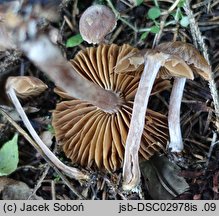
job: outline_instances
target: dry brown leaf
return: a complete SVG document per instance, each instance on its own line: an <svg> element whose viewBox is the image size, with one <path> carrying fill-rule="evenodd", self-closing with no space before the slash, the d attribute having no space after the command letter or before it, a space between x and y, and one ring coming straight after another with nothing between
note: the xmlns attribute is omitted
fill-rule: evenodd
<svg viewBox="0 0 219 216"><path fill-rule="evenodd" d="M180 168L176 165L170 162L166 157L162 156L161 157L155 156L149 161L142 161L140 165L143 178L147 181L147 185L149 193L152 198L156 200L169 200L181 194L189 189L189 186L185 180L182 176L179 176Z"/></svg>
<svg viewBox="0 0 219 216"><path fill-rule="evenodd" d="M31 194L32 196L32 189L31 189L23 182L12 179L5 177L0 177L0 193L3 200L24 200L28 199ZM38 196L34 195L30 198L33 200L42 200L42 198Z"/></svg>

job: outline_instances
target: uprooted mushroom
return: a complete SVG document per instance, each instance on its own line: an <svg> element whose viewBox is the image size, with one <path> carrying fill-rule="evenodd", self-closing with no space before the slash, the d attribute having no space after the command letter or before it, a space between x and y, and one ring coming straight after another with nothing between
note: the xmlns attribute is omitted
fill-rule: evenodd
<svg viewBox="0 0 219 216"><path fill-rule="evenodd" d="M209 79L210 69L208 64L195 48L190 45L180 42L172 42L159 45L156 50L149 50L143 55L139 53L133 56L129 56L123 60L128 61L132 64L135 63L137 68L143 62L145 62L144 70L141 78L135 98L131 122L129 132L126 143L124 166L123 173L124 181L123 185L124 189L132 189L140 182L140 175L138 161L138 148L140 144L140 139L144 125L144 119L143 117L146 110L150 93L155 79L159 71L161 76L174 77L179 77L174 86L172 94L171 92L170 104L170 108L168 120L170 127L169 129L171 145L173 149L182 148L182 142L180 124L180 107L182 96L185 80L187 78L194 79L193 71L196 72L206 79ZM132 58L138 58L137 64Z"/></svg>
<svg viewBox="0 0 219 216"><path fill-rule="evenodd" d="M80 51L71 62L74 69L84 78L94 83L104 89L111 92L121 98L122 103L119 105L117 110L111 110L105 111L100 109L92 104L85 101L73 98L66 92L57 87L56 91L64 100L57 105L56 109L53 113L53 123L57 139L61 144L66 155L74 162L79 163L83 166L90 167L96 167L100 169L105 169L111 172L121 168L123 163L125 148L125 144L129 128L134 98L136 93L143 67L133 68L131 64L128 68L126 64L117 66L121 59L128 54L138 52L138 50L128 45L118 46L114 44L110 45L101 45L96 48L89 48L84 51ZM139 151L143 158L148 159L156 152L163 148L164 151L168 137L166 117L160 113L147 109L145 116L145 123ZM154 89L160 91L171 86L168 82L159 78L156 80ZM119 68L125 68L131 73L136 73L134 77L124 73L120 73ZM155 87L159 85L160 89Z"/></svg>

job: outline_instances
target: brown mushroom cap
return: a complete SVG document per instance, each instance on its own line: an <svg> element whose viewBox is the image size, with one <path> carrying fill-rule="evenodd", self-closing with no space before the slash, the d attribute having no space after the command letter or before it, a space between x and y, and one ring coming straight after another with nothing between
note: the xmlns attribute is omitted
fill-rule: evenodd
<svg viewBox="0 0 219 216"><path fill-rule="evenodd" d="M94 44L102 42L104 39L104 37L112 31L116 25L117 21L115 16L113 12L106 6L102 5L94 5L85 10L80 19L79 26L79 30L81 35L83 39L89 43L93 43Z"/></svg>
<svg viewBox="0 0 219 216"><path fill-rule="evenodd" d="M189 79L194 79L193 71L192 70L184 60L178 56L174 54L173 55L167 51L152 49L144 49L146 50L134 51L130 53L129 53L121 59L118 63L115 68L116 73L129 73L130 75L134 75L132 74L134 70L139 71L139 69L144 67L145 60L145 56L158 53L159 52L161 52L170 56L165 60L164 64L161 68L158 75L159 76L163 79L174 77L185 77Z"/></svg>
<svg viewBox="0 0 219 216"><path fill-rule="evenodd" d="M48 88L49 87L45 84L39 79L34 77L28 76L16 76L12 77L9 77L7 80L6 85L6 89L12 86L15 91L17 96L23 99L24 99L28 98L32 96L36 96L40 94Z"/></svg>
<svg viewBox="0 0 219 216"><path fill-rule="evenodd" d="M124 99L124 102L118 111L111 114L103 111L93 105L83 101L72 98L59 88L55 91L65 100L57 105L56 109L53 113L53 119L52 123L54 127L57 139L62 146L65 153L72 161L88 167L95 166L99 168L104 168L109 171L113 171L121 167L124 156L125 144L129 128L133 105L134 98L136 93L142 70L138 72L136 76L130 76L124 73L115 73L114 69L116 65L127 53L138 50L128 45L118 46L114 44L110 45L101 45L96 48L88 48L84 51L80 51L71 62L75 70L85 78L95 83L105 89L114 92ZM145 125L140 150L140 154L143 158L148 159L156 152L161 149L165 149L168 135L166 116L154 111L148 109L145 118Z"/></svg>
<svg viewBox="0 0 219 216"><path fill-rule="evenodd" d="M186 62L191 69L191 70L195 72L204 78L204 79L209 80L210 76L211 70L209 65L205 59L193 45L179 41L175 41L177 42L167 42L159 44L155 49L164 53L170 54L175 58L180 58ZM171 64L165 64L166 69L171 71L173 69L174 71L174 67L171 66ZM180 72L180 67L179 70Z"/></svg>

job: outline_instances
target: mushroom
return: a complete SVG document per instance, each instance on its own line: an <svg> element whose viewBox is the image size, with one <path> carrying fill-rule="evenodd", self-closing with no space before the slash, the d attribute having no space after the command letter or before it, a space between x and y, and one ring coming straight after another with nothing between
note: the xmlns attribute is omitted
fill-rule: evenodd
<svg viewBox="0 0 219 216"><path fill-rule="evenodd" d="M89 43L97 44L103 41L106 35L113 31L117 23L117 22L116 18L114 14L107 6L101 5L93 5L86 9L82 15L79 22L79 30L81 35L83 39Z"/></svg>
<svg viewBox="0 0 219 216"><path fill-rule="evenodd" d="M36 132L32 126L21 105L17 97L18 96L22 98L23 99L27 99L27 98L32 96L36 96L42 93L48 87L42 81L34 77L23 76L20 76L16 77L9 77L7 80L5 88L8 95L14 105L24 124L30 133L32 137L36 142L39 146L33 146L39 150L41 154L46 156L46 158L45 158L50 165L57 168L62 171L69 176L79 180L88 180L89 177L84 173L80 171L75 168L69 167L61 162L50 150L43 142Z"/></svg>
<svg viewBox="0 0 219 216"><path fill-rule="evenodd" d="M137 74L133 77L123 73L115 72L116 64L125 56L129 53L134 53L139 50L128 45L120 46L113 44L111 45L101 45L96 48L88 48L84 51L80 51L73 60L70 61L75 71L83 77L91 81L102 88L113 92L121 98L123 102L117 110L114 110L110 113L102 110L88 102L76 99L72 97L62 89L58 88L54 91L64 99L58 104L52 116L52 124L55 130L56 137L63 149L67 157L71 159L74 163L78 163L83 166L97 168L111 172L116 170L122 166L124 157L125 145L130 124L134 99L139 82L143 67L139 67L130 71ZM141 141L140 152L141 157L148 159L156 152L161 149L165 150L165 146L168 136L166 117L162 114L149 109L147 109L143 134ZM161 84L162 80L157 78L157 83Z"/></svg>
<svg viewBox="0 0 219 216"><path fill-rule="evenodd" d="M183 149L183 144L181 132L180 121L180 110L182 97L186 80L185 76L180 78L175 78L170 98L169 106L168 119L168 123L170 136L170 140L169 147L172 152L181 152ZM157 46L156 49L165 53L177 56L184 60L192 70L201 76L206 80L210 80L210 72L211 70L209 65L205 59L191 44L181 42L177 41L175 42L169 42L163 43ZM182 69L178 68L179 72L183 72Z"/></svg>
<svg viewBox="0 0 219 216"><path fill-rule="evenodd" d="M14 76L12 77L8 77L6 84L6 89L9 89L11 85L15 91L17 96L20 98L25 99L29 97L41 95L40 94L43 92L49 87L40 80L38 78L26 76Z"/></svg>
<svg viewBox="0 0 219 216"><path fill-rule="evenodd" d="M193 55L198 53L198 51L194 49L189 48L185 50L183 48L184 43L178 42L174 42L172 43L167 43L162 49L162 45L154 50L150 50L146 51L144 57L141 55L137 57L145 59L145 64L144 68L135 98L132 117L129 131L126 143L125 156L124 162L123 177L124 179L123 184L123 188L128 190L132 189L139 183L140 179L140 175L138 161L138 151L140 143L140 139L144 125L144 117L147 107L149 96L155 79L159 71L161 76L165 76L170 77L174 76L177 77L184 77L192 79L194 78L192 70L194 66L200 65L200 61L194 62L190 65L185 61L192 57ZM209 71L202 71L200 66L197 71L197 66L195 70L204 77L208 77ZM174 136L179 135L179 133L176 134L170 131L170 136ZM167 119L173 122L171 124L178 123L173 121L176 119ZM169 50L173 49L175 51L170 52L166 51L169 47ZM177 129L181 125L174 125ZM175 128L169 128L169 130L174 130L175 133ZM175 101L176 105L179 101ZM177 109L181 107L177 105ZM184 90L181 87L180 91ZM131 62L130 58L128 62ZM181 138L181 132L179 138ZM170 101L173 102L174 100Z"/></svg>

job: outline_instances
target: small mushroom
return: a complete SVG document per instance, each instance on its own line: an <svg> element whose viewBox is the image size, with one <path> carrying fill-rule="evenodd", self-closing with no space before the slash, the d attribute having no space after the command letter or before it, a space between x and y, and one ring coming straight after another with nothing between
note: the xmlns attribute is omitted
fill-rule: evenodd
<svg viewBox="0 0 219 216"><path fill-rule="evenodd" d="M160 71L160 76L171 77L183 77L193 79L194 77L192 69L192 66L202 64L198 61L193 61L193 64L189 66L185 61L192 57L195 54L197 54L197 50L186 49L185 51L183 48L183 43L169 43L166 47L162 49L162 45L154 50L147 50L144 56L139 53L137 54L139 58L144 58L145 64L144 68L135 98L133 109L133 112L126 144L124 163L123 172L123 188L129 190L134 188L138 184L140 180L140 176L138 160L138 151L140 144L140 139L144 125L144 116L147 109L148 102L151 90L155 79ZM208 71L202 71L200 67L194 69L204 77L208 77ZM169 130L173 130L174 132L170 131L170 136L174 136L179 135L180 131L176 131L175 128L169 128ZM170 46L174 51L170 52L166 51ZM173 123L177 124L178 123L173 121L176 119L169 119ZM176 128L180 128L180 125L175 125ZM181 107L177 105L177 110ZM178 104L179 100L174 102ZM181 137L181 132L180 134L179 140ZM185 52L179 52L183 50ZM130 58L129 60L130 64L131 62ZM177 134L174 133L178 132Z"/></svg>
<svg viewBox="0 0 219 216"><path fill-rule="evenodd" d="M68 158L70 158L73 162L81 164L83 166L104 169L110 171L115 171L122 166L124 157L125 145L130 124L134 99L140 79L142 71L142 67L133 70L132 72L137 74L133 77L123 73L119 73L115 72L116 65L123 57L129 53L138 51L129 45L118 46L114 44L110 45L101 45L96 48L88 48L84 51L80 51L71 62L72 66L80 75L105 89L113 92L118 95L123 101L119 108L110 113L104 111L85 101L73 98L60 88L56 88L56 93L62 97L63 101L57 105L52 117L52 124L55 130L56 137ZM148 109L145 118L145 123L139 152L142 158L148 159L156 152L161 149L165 150L165 145L167 141L168 135L166 117L159 113ZM160 84L161 79L158 79L158 83Z"/></svg>
<svg viewBox="0 0 219 216"><path fill-rule="evenodd" d="M114 14L107 6L101 5L93 5L86 9L82 15L79 22L79 30L81 35L83 39L89 43L97 44L104 41L105 36L111 32L112 32L117 22L116 18Z"/></svg>
<svg viewBox="0 0 219 216"><path fill-rule="evenodd" d="M185 43L178 41L174 42L169 42L163 43L157 46L156 49L165 53L182 58L191 69L193 71L204 78L204 79L209 80L210 78L210 72L211 70L209 65L205 59L191 44ZM181 152L183 149L183 144L181 132L180 121L180 110L182 97L186 79L187 78L175 78L172 91L171 93L169 105L168 122L170 137L170 141L169 148L174 152ZM177 70L181 73L184 73L183 69L178 68ZM171 67L166 69L171 70Z"/></svg>
<svg viewBox="0 0 219 216"><path fill-rule="evenodd" d="M47 87L42 81L34 77L24 76L20 76L16 77L9 77L6 83L6 84L5 88L8 95L14 105L24 124L37 144L30 142L42 155L45 155L45 158L50 165L59 169L69 176L79 180L87 180L88 176L84 173L74 168L70 167L69 167L61 162L50 150L43 142L36 132L31 124L20 103L17 97L17 95L22 98L25 99L29 97L38 95L44 91Z"/></svg>
<svg viewBox="0 0 219 216"><path fill-rule="evenodd" d="M38 78L26 76L14 76L8 78L6 84L6 89L9 89L9 86L13 86L17 96L20 98L26 99L26 98L34 96L37 96L43 92L49 87L40 80Z"/></svg>

